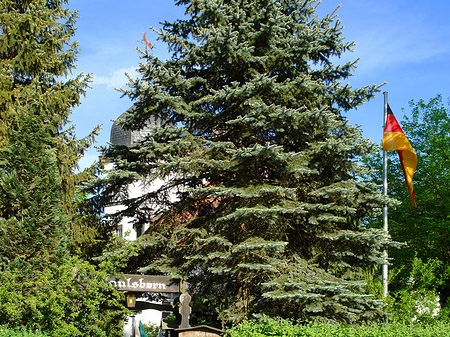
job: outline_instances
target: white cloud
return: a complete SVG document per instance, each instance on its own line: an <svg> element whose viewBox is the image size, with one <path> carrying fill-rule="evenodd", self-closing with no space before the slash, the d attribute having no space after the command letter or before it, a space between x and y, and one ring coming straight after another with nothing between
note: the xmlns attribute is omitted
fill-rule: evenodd
<svg viewBox="0 0 450 337"><path fill-rule="evenodd" d="M431 60L435 57L449 52L449 48L437 39L431 39L426 37L430 34L418 28L414 28L408 31L401 29L397 30L396 34L389 32L385 32L381 34L370 33L359 39L355 49L356 54L361 58L360 67L367 71L371 71L380 67L392 66L400 64L425 62Z"/></svg>
<svg viewBox="0 0 450 337"><path fill-rule="evenodd" d="M127 68L123 68L112 71L108 75L104 76L93 74L93 85L103 85L107 86L107 89L112 90L125 87L129 81L126 73L132 78L137 78L138 74L135 67L131 67Z"/></svg>
<svg viewBox="0 0 450 337"><path fill-rule="evenodd" d="M355 55L361 58L358 69L365 72L372 71L381 67L389 67L427 62L431 62L436 58L450 53L450 45L441 42L446 40L449 32L448 26L441 28L435 17L429 13L427 7L417 5L412 7L409 2L401 1L397 6L393 4L386 8L373 9L368 15L361 12L362 18L355 19L357 25L352 27L352 40L356 40ZM404 9L409 7L409 11Z"/></svg>

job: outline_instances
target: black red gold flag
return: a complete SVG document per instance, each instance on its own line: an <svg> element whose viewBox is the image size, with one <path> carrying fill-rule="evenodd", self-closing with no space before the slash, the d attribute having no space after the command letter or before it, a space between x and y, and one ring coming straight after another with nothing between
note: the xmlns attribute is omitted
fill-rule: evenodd
<svg viewBox="0 0 450 337"><path fill-rule="evenodd" d="M390 150L397 150L404 175L406 184L412 205L416 207L415 197L413 189L412 179L417 165L417 157L415 152L396 119L388 104L387 109L387 116L383 138L382 144L383 150L387 151Z"/></svg>

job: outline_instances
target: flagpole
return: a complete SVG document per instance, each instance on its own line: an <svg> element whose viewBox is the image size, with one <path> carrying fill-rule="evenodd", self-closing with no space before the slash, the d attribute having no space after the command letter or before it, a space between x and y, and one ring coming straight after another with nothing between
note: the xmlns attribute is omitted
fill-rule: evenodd
<svg viewBox="0 0 450 337"><path fill-rule="evenodd" d="M388 181L387 177L388 165L387 151L383 151L383 193L386 197L388 194ZM387 297L388 291L388 267L387 262L382 265L382 277L383 293L383 297ZM383 209L383 228L386 234L388 232L388 208L386 203ZM388 98L388 93L384 91L384 117L383 130L385 129L387 116ZM388 257L388 253L386 249L382 252L386 261Z"/></svg>

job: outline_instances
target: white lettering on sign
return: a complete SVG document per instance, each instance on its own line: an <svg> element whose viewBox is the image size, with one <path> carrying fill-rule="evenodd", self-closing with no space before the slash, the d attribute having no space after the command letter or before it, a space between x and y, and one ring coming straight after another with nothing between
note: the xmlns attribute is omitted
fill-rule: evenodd
<svg viewBox="0 0 450 337"><path fill-rule="evenodd" d="M109 283L119 290L125 291L156 292L180 292L179 281L172 279L169 277L160 276L128 275L122 275L124 276L112 277L108 277Z"/></svg>
<svg viewBox="0 0 450 337"><path fill-rule="evenodd" d="M127 278L127 282L120 280L119 281L113 280L109 280L109 284L110 283L116 287L121 288L130 288L146 290L165 290L167 286L165 283L158 283L144 282L144 279L139 279L139 281L131 282L131 278Z"/></svg>

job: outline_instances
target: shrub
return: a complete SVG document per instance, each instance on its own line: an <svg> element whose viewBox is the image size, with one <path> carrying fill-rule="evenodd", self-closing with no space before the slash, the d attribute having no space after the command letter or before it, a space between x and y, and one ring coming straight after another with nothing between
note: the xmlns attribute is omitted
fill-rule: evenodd
<svg viewBox="0 0 450 337"><path fill-rule="evenodd" d="M436 322L432 324L404 324L398 323L365 325L358 327L347 325L335 325L319 323L297 324L289 320L281 319L274 319L266 317L259 317L258 319L245 321L235 326L228 331L228 337L264 337L269 336L292 337L390 337L433 337L437 336L444 337L450 337L450 323Z"/></svg>
<svg viewBox="0 0 450 337"><path fill-rule="evenodd" d="M106 280L106 274L97 270L87 263L76 259L72 259L61 265L50 265L46 270L28 269L25 273L23 268L9 268L0 272L0 324L6 325L12 328L24 327L31 331L40 330L52 337L73 337L80 336L113 337L122 335L122 327L113 326L109 321L121 323L124 316L124 309L120 302L120 294L113 289Z"/></svg>
<svg viewBox="0 0 450 337"><path fill-rule="evenodd" d="M401 276L402 268L394 272L397 276L393 277L393 282L397 289L391 290L387 300L387 311L390 315L390 321L402 323L407 323L417 321L423 323L433 323L439 316L439 312L441 309L437 287L443 283L443 275L438 274L443 262L436 259L429 259L425 262L415 256L407 268L410 270L408 274Z"/></svg>
<svg viewBox="0 0 450 337"><path fill-rule="evenodd" d="M49 336L40 332L30 332L24 329L24 328L13 330L3 326L0 326L0 337L47 337Z"/></svg>
<svg viewBox="0 0 450 337"><path fill-rule="evenodd" d="M146 324L142 324L146 333L148 337L157 337L159 333L160 329L158 325L155 324L150 322L151 323Z"/></svg>

